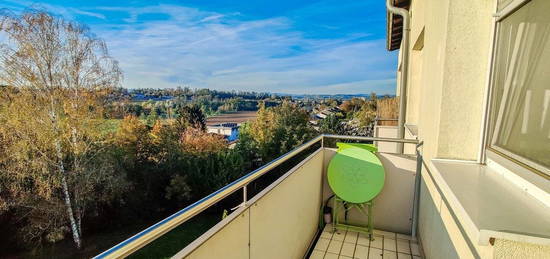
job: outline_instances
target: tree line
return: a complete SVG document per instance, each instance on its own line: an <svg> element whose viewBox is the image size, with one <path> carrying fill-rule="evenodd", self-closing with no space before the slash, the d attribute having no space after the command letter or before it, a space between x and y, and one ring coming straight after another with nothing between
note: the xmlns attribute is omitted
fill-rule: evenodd
<svg viewBox="0 0 550 259"><path fill-rule="evenodd" d="M256 111L260 102L264 103L268 107L276 106L284 100L282 97L275 96L269 97L268 95L254 92L229 92L206 89L198 89L192 90L188 88L146 89L127 89L121 91L122 88L114 88L111 92L109 97L110 101L105 110L106 117L117 119L121 119L127 114L132 114L143 120L153 121L156 119L172 119L178 116L176 111L183 106L198 106L206 116L211 116L229 112L246 111Z"/></svg>
<svg viewBox="0 0 550 259"><path fill-rule="evenodd" d="M219 100L235 98L241 98L251 100L257 100L274 99L285 98L273 94L249 91L228 91L216 90L205 88L198 88L193 89L187 86L183 87L179 86L175 88L160 89L152 88L126 89L127 88L118 88L117 92L123 96L136 97L142 96L146 98L160 98L183 97L191 99L194 97L203 96L208 96L213 99L219 99Z"/></svg>

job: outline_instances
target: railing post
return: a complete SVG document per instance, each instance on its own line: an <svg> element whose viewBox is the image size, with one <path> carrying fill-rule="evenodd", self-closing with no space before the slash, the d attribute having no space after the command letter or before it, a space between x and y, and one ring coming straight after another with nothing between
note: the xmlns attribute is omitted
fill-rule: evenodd
<svg viewBox="0 0 550 259"><path fill-rule="evenodd" d="M418 216L419 211L420 193L421 176L422 162L422 157L421 153L418 149L422 146L423 142L421 142L416 145L416 167L415 180L414 191L413 210L411 232L412 237L417 238Z"/></svg>
<svg viewBox="0 0 550 259"><path fill-rule="evenodd" d="M321 136L321 148L324 148L324 139L325 137L323 133Z"/></svg>
<svg viewBox="0 0 550 259"><path fill-rule="evenodd" d="M246 206L247 200L247 185L244 185L243 188L243 206Z"/></svg>

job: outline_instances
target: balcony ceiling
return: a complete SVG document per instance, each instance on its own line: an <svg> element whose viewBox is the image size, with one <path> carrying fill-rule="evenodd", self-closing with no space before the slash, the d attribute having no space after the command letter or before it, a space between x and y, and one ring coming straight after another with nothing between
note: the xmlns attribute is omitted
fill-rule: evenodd
<svg viewBox="0 0 550 259"><path fill-rule="evenodd" d="M392 51L400 48L402 37L403 20L401 16L392 14L388 12L387 15L387 50ZM410 0L391 0L394 6L407 9L408 10L410 6Z"/></svg>

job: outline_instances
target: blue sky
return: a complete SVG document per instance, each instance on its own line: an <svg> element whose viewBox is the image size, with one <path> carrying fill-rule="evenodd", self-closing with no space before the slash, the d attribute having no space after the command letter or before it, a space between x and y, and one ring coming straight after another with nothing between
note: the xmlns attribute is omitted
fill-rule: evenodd
<svg viewBox="0 0 550 259"><path fill-rule="evenodd" d="M119 61L125 75L123 86L130 88L152 87L157 88L184 86L225 90L241 90L301 94L351 94L375 92L381 94L394 94L395 88L397 53L385 51L385 8L383 0L273 1L256 0L236 1L208 0L172 1L125 1L119 0L51 1L0 0L0 7L19 11L29 6L39 7L53 13L88 25L95 34L106 41L111 55Z"/></svg>

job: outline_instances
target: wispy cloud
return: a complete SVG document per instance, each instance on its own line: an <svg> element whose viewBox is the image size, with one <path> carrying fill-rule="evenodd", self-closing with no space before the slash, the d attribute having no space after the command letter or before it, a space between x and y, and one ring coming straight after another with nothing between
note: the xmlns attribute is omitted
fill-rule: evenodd
<svg viewBox="0 0 550 259"><path fill-rule="evenodd" d="M101 19L106 19L105 15L98 13L91 12L87 11L80 10L75 8L70 8L70 11L76 14L88 16L95 17Z"/></svg>
<svg viewBox="0 0 550 259"><path fill-rule="evenodd" d="M224 17L224 15L218 14L214 15L208 16L200 20L200 22L216 21Z"/></svg>
<svg viewBox="0 0 550 259"><path fill-rule="evenodd" d="M394 70L395 54L390 55L384 50L384 38L375 38L369 33L350 33L337 38L308 37L306 32L297 29L293 18L284 16L254 19L245 19L239 12L213 12L184 6L160 4L151 6L133 7L115 7L65 8L61 6L49 6L56 12L69 16L83 15L105 20L91 25L93 32L105 39L112 55L118 60L125 73L124 85L131 88L144 87L174 87L180 85L230 90L248 90L293 93L366 93L373 91L384 94L394 92L395 74ZM121 22L110 22L109 12L123 13ZM153 15L164 19L147 18Z"/></svg>

